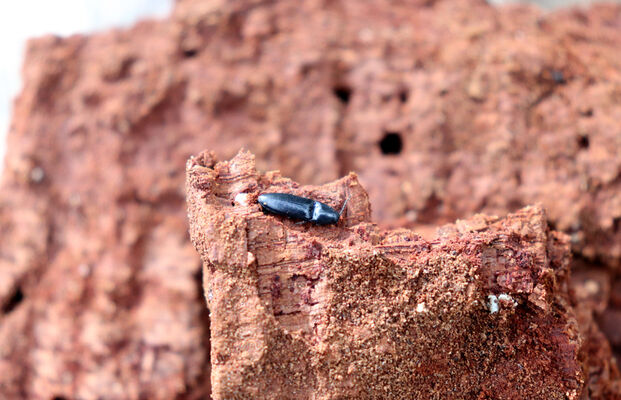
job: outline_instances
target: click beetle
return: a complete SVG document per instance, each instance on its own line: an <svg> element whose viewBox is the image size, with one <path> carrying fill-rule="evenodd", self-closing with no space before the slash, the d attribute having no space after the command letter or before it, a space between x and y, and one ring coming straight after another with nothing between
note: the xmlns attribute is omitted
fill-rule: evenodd
<svg viewBox="0 0 621 400"><path fill-rule="evenodd" d="M349 198L347 198L339 213L331 207L321 202L308 198L285 193L265 193L258 196L258 202L264 211L270 213L320 225L336 224L344 210Z"/></svg>

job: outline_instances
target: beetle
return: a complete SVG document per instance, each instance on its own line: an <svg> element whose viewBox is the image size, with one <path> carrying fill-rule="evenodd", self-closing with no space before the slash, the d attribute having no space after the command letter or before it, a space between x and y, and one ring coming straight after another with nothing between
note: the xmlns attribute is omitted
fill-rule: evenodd
<svg viewBox="0 0 621 400"><path fill-rule="evenodd" d="M258 196L258 202L261 206L264 212L285 216L289 218L301 220L304 222L309 222L320 225L336 224L342 214L349 199L348 197L339 212L326 204L312 199L285 193L265 193Z"/></svg>

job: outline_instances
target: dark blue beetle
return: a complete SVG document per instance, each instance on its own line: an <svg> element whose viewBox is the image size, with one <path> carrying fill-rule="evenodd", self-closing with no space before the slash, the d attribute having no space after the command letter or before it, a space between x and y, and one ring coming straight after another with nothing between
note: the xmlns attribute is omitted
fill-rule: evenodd
<svg viewBox="0 0 621 400"><path fill-rule="evenodd" d="M288 217L288 218L300 220L320 225L336 224L344 210L349 198L347 198L339 213L331 207L325 204L315 200L303 197L285 193L265 193L258 196L258 202L264 211L274 214Z"/></svg>

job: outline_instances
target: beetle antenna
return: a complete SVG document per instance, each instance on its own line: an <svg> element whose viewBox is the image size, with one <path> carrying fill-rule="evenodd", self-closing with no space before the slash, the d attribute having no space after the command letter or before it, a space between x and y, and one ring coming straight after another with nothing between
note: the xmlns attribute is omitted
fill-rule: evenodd
<svg viewBox="0 0 621 400"><path fill-rule="evenodd" d="M345 209L346 206L348 201L351 197L351 194L349 194L341 209L339 213L339 219Z"/></svg>

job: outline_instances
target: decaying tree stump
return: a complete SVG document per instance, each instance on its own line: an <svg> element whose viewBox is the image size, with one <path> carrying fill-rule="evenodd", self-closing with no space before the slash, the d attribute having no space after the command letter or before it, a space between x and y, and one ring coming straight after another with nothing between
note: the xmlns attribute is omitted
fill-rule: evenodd
<svg viewBox="0 0 621 400"><path fill-rule="evenodd" d="M568 236L549 230L542 207L532 205L504 218L480 216L440 228L437 237L429 242L410 230L381 231L370 220L370 201L354 173L324 186L301 186L275 172L257 173L253 155L243 151L230 161L216 162L214 154L206 152L187 161L187 195L191 238L203 261L205 297L211 314L212 394L214 399L252 398L289 399L383 398L400 399L424 398L579 399L585 383L582 361L582 342L567 294L569 254ZM263 213L256 201L258 194L268 192L286 192L316 199L336 207L352 196L337 226L317 226Z"/></svg>

